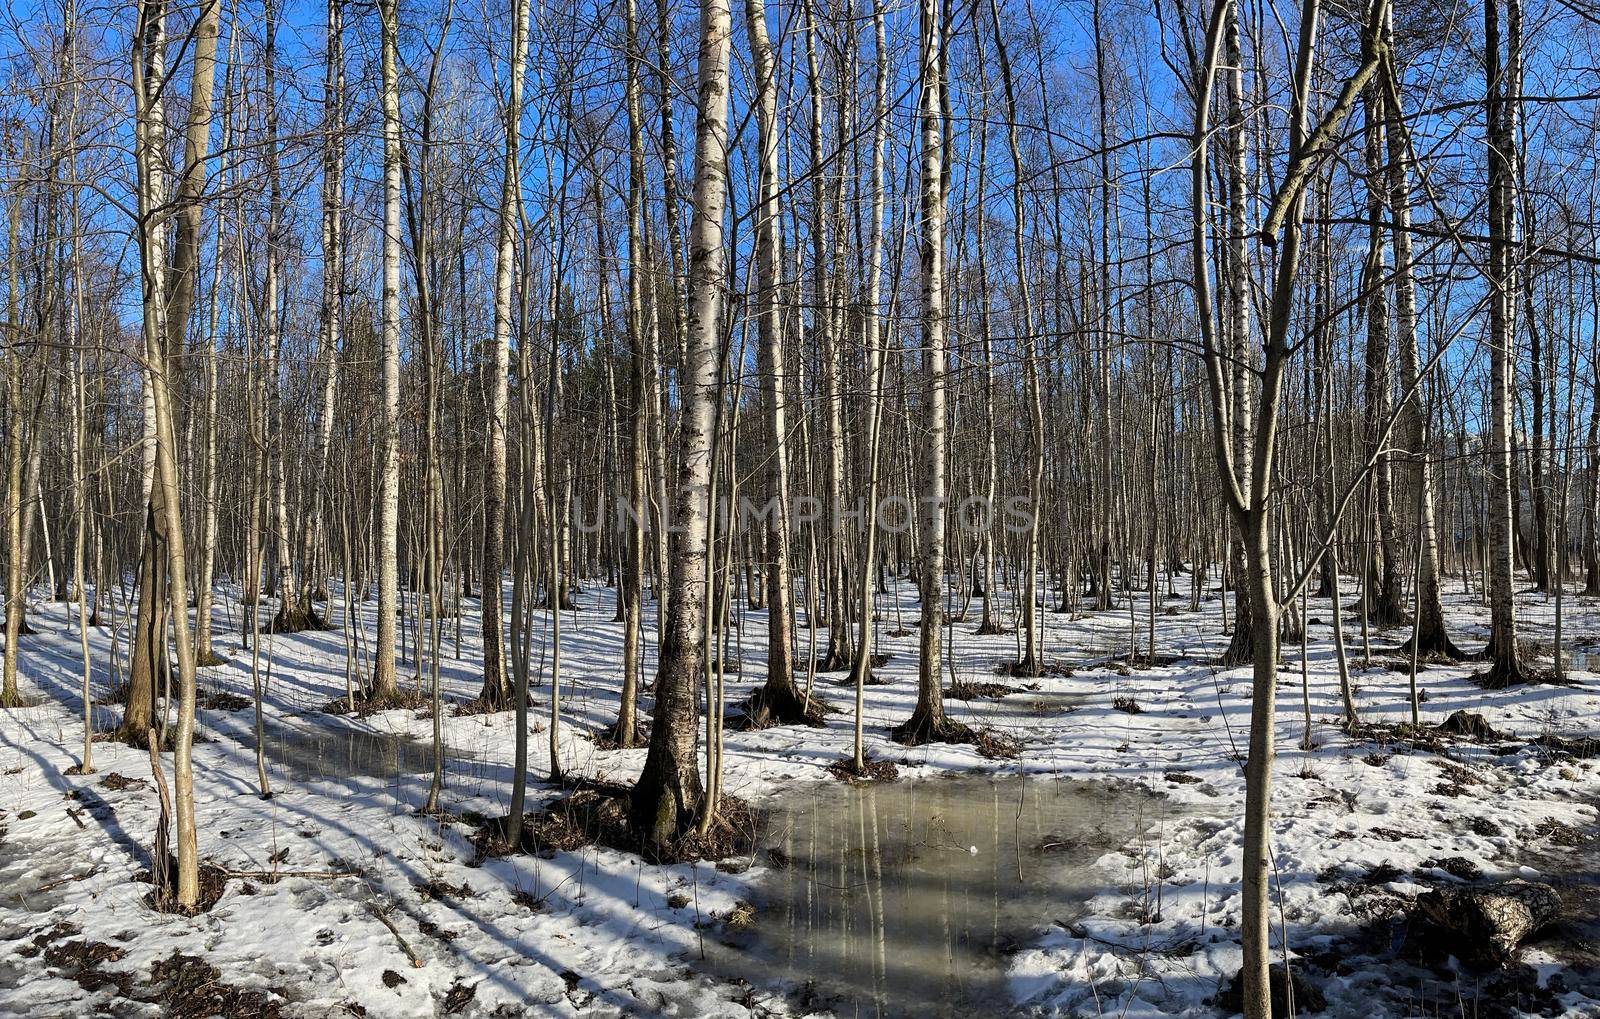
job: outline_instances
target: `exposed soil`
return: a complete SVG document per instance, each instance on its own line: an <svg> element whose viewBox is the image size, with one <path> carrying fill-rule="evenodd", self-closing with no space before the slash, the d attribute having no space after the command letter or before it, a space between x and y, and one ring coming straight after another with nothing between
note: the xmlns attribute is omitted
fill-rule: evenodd
<svg viewBox="0 0 1600 1019"><path fill-rule="evenodd" d="M226 890L227 876L220 868L204 864L199 867L199 892L197 904L191 909L177 904L175 891L178 881L176 856L171 862L169 885L175 892L169 897L160 896L154 889L145 896L145 902L150 908L159 912L187 915L209 912L222 897ZM136 880L153 884L150 872L144 871L136 875Z"/></svg>
<svg viewBox="0 0 1600 1019"><path fill-rule="evenodd" d="M197 697L197 706L204 709L233 712L250 708L253 704L253 700L234 693L217 691L213 692L201 691Z"/></svg>
<svg viewBox="0 0 1600 1019"><path fill-rule="evenodd" d="M450 987L445 996L443 1003L444 1012L451 1015L458 1014L469 1005L476 996L476 984L468 985L462 981L458 981Z"/></svg>
<svg viewBox="0 0 1600 1019"><path fill-rule="evenodd" d="M875 782L889 782L898 779L898 768L894 762L884 759L875 759L868 757L862 770L857 772L852 758L842 758L832 762L826 767L827 772L837 780L851 784L863 784Z"/></svg>
<svg viewBox="0 0 1600 1019"><path fill-rule="evenodd" d="M715 820L704 834L692 828L681 835L668 850L645 853L628 820L632 787L587 779L577 784L572 792L541 811L525 814L520 840L520 852L545 856L554 851L569 852L593 843L648 857L654 863L710 861L752 853L763 815L740 798L723 795ZM480 857L508 855L514 851L506 840L507 817L484 819L473 839Z"/></svg>
<svg viewBox="0 0 1600 1019"><path fill-rule="evenodd" d="M110 772L103 776L98 784L114 791L130 790L142 790L148 788L148 781L141 777L130 778L115 772Z"/></svg>
<svg viewBox="0 0 1600 1019"><path fill-rule="evenodd" d="M154 963L149 978L138 982L136 972L105 969L107 964L120 962L127 955L123 948L82 938L80 926L62 921L37 934L15 952L20 958L35 959L92 993L112 988L113 999L98 1006L97 1013L121 1014L113 1007L119 999L158 1005L162 1016L176 1019L282 1019L284 999L280 992L241 988L222 982L219 970L199 958L174 951L171 955Z"/></svg>
<svg viewBox="0 0 1600 1019"><path fill-rule="evenodd" d="M428 706L430 702L427 696L414 690L400 689L388 696L378 696L368 691L357 691L353 709L348 698L341 696L327 703L322 710L328 713L338 715L354 714L359 717L366 717L375 713L394 709L417 710Z"/></svg>
<svg viewBox="0 0 1600 1019"><path fill-rule="evenodd" d="M15 950L18 957L30 959L39 958L48 967L75 981L87 991L93 992L111 986L123 997L131 991L134 974L103 970L104 964L121 960L126 954L121 948L80 938L81 927L75 923L59 922L52 927L37 934L26 944Z"/></svg>
<svg viewBox="0 0 1600 1019"><path fill-rule="evenodd" d="M1112 705L1113 709L1128 714L1142 714L1144 710L1137 700L1130 696L1120 695L1113 698Z"/></svg>
<svg viewBox="0 0 1600 1019"><path fill-rule="evenodd" d="M283 1012L283 997L268 991L242 988L223 983L218 969L201 959L175 951L169 956L155 963L147 983L154 990L151 999L163 1005L163 1015L175 1019L281 1019Z"/></svg>
<svg viewBox="0 0 1600 1019"><path fill-rule="evenodd" d="M1018 691L1014 687L1001 683L974 681L959 679L944 689L944 697L965 701L981 698L1001 698Z"/></svg>
<svg viewBox="0 0 1600 1019"><path fill-rule="evenodd" d="M917 713L905 722L891 730L890 738L904 746L919 746L931 743L942 743L975 746L983 757L993 759L1015 759L1020 753L1021 746L1019 742L985 727L972 727L943 715L935 720L924 714Z"/></svg>

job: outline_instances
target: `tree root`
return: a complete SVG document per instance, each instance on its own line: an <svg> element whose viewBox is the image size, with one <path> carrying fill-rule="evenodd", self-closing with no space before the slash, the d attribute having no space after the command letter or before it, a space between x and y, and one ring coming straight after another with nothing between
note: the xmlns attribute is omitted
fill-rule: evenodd
<svg viewBox="0 0 1600 1019"><path fill-rule="evenodd" d="M1405 625L1411 623L1412 619L1402 606L1381 594L1369 601L1365 594L1358 598L1344 610L1355 617L1359 617L1365 605L1367 611L1367 620L1370 625L1382 627Z"/></svg>
<svg viewBox="0 0 1600 1019"><path fill-rule="evenodd" d="M573 784L572 791L543 810L524 816L519 846L511 846L506 839L508 817L486 819L474 838L479 858L506 855L517 852L536 854L553 850L569 852L594 843L638 855L653 863L674 863L722 859L731 856L747 856L754 850L760 817L745 801L724 794L715 817L705 834L698 831L698 816L682 818L679 832L662 844L642 838L630 821L632 790L626 786L584 779Z"/></svg>
<svg viewBox="0 0 1600 1019"><path fill-rule="evenodd" d="M1009 663L1002 663L1003 674L1016 678L1036 678L1042 675L1043 671L1037 659L1030 657L1025 657L1020 660Z"/></svg>
<svg viewBox="0 0 1600 1019"><path fill-rule="evenodd" d="M1431 632L1422 632L1417 635L1419 661L1447 664L1470 660L1471 656L1453 642L1447 631L1441 627ZM1412 653L1414 640L1409 638L1396 648L1393 654L1408 658Z"/></svg>
<svg viewBox="0 0 1600 1019"><path fill-rule="evenodd" d="M1219 665L1224 668L1231 668L1254 663L1254 645L1253 634L1248 623L1243 621L1235 621L1234 629L1229 645L1219 660Z"/></svg>
<svg viewBox="0 0 1600 1019"><path fill-rule="evenodd" d="M199 897L194 907L185 907L178 903L176 891L178 876L177 858L173 855L169 860L167 884L154 880L151 871L145 870L134 879L152 884L154 888L145 896L144 903L156 912L192 916L210 911L225 893L228 876L224 870L209 864L201 864L199 868Z"/></svg>
<svg viewBox="0 0 1600 1019"><path fill-rule="evenodd" d="M767 683L755 690L735 707L740 713L729 727L749 731L777 726L801 724L816 728L824 725L824 715L837 709L814 695L808 699L791 685Z"/></svg>
<svg viewBox="0 0 1600 1019"><path fill-rule="evenodd" d="M291 610L287 607L281 607L268 624L264 631L276 634L286 634L313 631L325 631L333 628L309 604Z"/></svg>
<svg viewBox="0 0 1600 1019"><path fill-rule="evenodd" d="M1537 681L1543 678L1537 671L1529 668L1517 657L1509 661L1495 660L1487 671L1478 674L1473 678L1483 689L1494 690L1502 690L1514 686Z"/></svg>
<svg viewBox="0 0 1600 1019"><path fill-rule="evenodd" d="M816 660L815 669L816 673L831 673L847 671L853 668L854 660L854 652L848 649L841 650L835 648Z"/></svg>
<svg viewBox="0 0 1600 1019"><path fill-rule="evenodd" d="M1019 691L1005 684L959 679L944 689L943 693L946 698L967 701L979 698L1001 698Z"/></svg>
<svg viewBox="0 0 1600 1019"><path fill-rule="evenodd" d="M935 743L974 745L983 756L993 759L1014 759L1018 754L1021 746L987 728L974 728L949 718L941 712L936 715L919 709L905 722L891 730L890 737L894 742L907 746L919 746Z"/></svg>
<svg viewBox="0 0 1600 1019"><path fill-rule="evenodd" d="M886 653L870 655L863 683L866 686L880 686L892 684L893 680L879 675L876 671L888 663L892 656ZM860 669L853 665L847 675L835 681L836 685L843 687L854 687L860 677Z"/></svg>
<svg viewBox="0 0 1600 1019"><path fill-rule="evenodd" d="M123 744L135 749L148 750L150 746L149 729L142 723L136 722L132 724L125 723L117 728L106 732L104 737L109 741ZM172 748L172 734L170 728L158 735L158 752L169 752Z"/></svg>
<svg viewBox="0 0 1600 1019"><path fill-rule="evenodd" d="M597 749L606 750L631 749L642 748L648 744L649 734L649 725L640 723L636 717L630 740L624 741L620 720L594 733L591 740Z"/></svg>
<svg viewBox="0 0 1600 1019"><path fill-rule="evenodd" d="M498 713L513 710L515 698L513 694L509 693L500 698L487 697L481 694L477 697L458 705L452 713L457 717L466 717ZM530 711L536 704L530 697L529 704Z"/></svg>

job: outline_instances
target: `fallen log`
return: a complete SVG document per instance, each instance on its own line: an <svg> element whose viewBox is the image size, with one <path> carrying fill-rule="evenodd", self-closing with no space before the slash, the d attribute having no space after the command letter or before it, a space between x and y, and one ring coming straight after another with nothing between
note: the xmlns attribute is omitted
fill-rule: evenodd
<svg viewBox="0 0 1600 1019"><path fill-rule="evenodd" d="M1514 881L1490 886L1435 889L1418 898L1408 918L1410 934L1423 950L1452 955L1477 967L1502 968L1516 962L1520 943L1556 918L1562 905L1559 894L1548 884Z"/></svg>

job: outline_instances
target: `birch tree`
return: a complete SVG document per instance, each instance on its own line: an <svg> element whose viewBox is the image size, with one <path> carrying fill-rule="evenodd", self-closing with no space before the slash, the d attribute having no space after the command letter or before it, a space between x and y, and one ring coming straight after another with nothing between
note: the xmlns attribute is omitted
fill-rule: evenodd
<svg viewBox="0 0 1600 1019"><path fill-rule="evenodd" d="M1486 339L1490 357L1489 434L1488 577L1491 623L1489 684L1506 687L1528 679L1518 644L1513 580L1516 521L1514 510L1513 431L1512 410L1516 356L1514 312L1518 287L1513 235L1517 209L1515 160L1517 95L1520 84L1520 0L1505 0L1508 39L1502 42L1500 0L1486 0L1484 5L1485 126L1488 178L1488 331ZM1502 63L1502 46L1507 54Z"/></svg>
<svg viewBox="0 0 1600 1019"><path fill-rule="evenodd" d="M758 361L769 442L766 502L762 509L766 519L767 677L762 687L753 693L743 709L752 726L816 721L822 707L799 691L794 680L793 647L793 583L791 579L788 386L782 302L781 189L778 160L779 143L777 61L767 30L765 0L745 0L744 13L754 68L758 158L758 202L755 225L757 270L756 315L759 338Z"/></svg>
<svg viewBox="0 0 1600 1019"><path fill-rule="evenodd" d="M673 521L681 530L671 556L665 635L660 653L654 723L644 768L632 792L630 820L646 854L670 857L677 840L701 820L701 812L717 809L704 801L704 790L695 757L698 679L704 670L706 594L713 421L716 415L723 287L727 285L723 230L727 182L731 13L729 0L702 0L700 12L693 213L690 235L689 308L684 366L680 382L682 408L678 444L677 486L673 504Z"/></svg>
<svg viewBox="0 0 1600 1019"><path fill-rule="evenodd" d="M506 437L512 321L512 278L515 271L516 225L520 218L520 129L522 97L528 39L528 0L513 0L508 93L505 114L505 138L495 260L493 337L484 366L486 413L485 489L483 554L482 627L484 642L484 680L480 699L491 711L506 707L510 694L503 657L501 576L504 568L507 460Z"/></svg>
<svg viewBox="0 0 1600 1019"><path fill-rule="evenodd" d="M140 9L134 53L136 156L139 165L140 263L144 289L142 328L145 369L154 421L154 472L151 505L159 505L166 536L167 588L177 656L179 705L174 742L174 791L177 839L176 907L192 911L199 902L199 867L192 764L196 698L194 648L189 630L186 542L180 505L177 441L166 351L171 343L182 343L194 289L186 284L174 295L169 293L167 254L162 234L165 158L160 90L166 86L164 0L145 0ZM190 144L186 144L186 165L179 191L186 211L196 200L204 174L215 58L217 3L205 7L196 37L189 103ZM199 214L179 220L177 251L198 248ZM182 255L175 255L176 277L181 279L189 270Z"/></svg>
<svg viewBox="0 0 1600 1019"><path fill-rule="evenodd" d="M921 497L921 544L918 569L920 607L917 702L911 717L894 729L893 738L910 746L962 736L965 727L949 719L944 713L940 643L944 612L948 433L947 413L948 361L944 284L945 208L943 157L944 107L941 99L942 67L941 11L935 0L922 0L920 11L919 103L920 133L920 198L921 324L927 442L924 468L925 487Z"/></svg>
<svg viewBox="0 0 1600 1019"><path fill-rule="evenodd" d="M1236 331L1232 338L1233 368L1224 352L1212 301L1207 188L1210 113L1223 36L1237 31L1236 0L1215 0L1207 22L1204 54L1195 70L1195 109L1191 163L1191 205L1193 281L1203 349L1210 407L1212 448L1218 481L1243 548L1244 575L1239 578L1242 604L1248 597L1249 616L1235 623L1251 630L1253 669L1243 829L1242 892L1243 998L1245 1019L1270 1019L1272 1012L1268 975L1270 958L1269 909L1270 812L1280 612L1270 531L1283 382L1293 348L1290 333L1300 255L1305 188L1317 158L1332 144L1359 95L1375 73L1384 52L1381 31L1388 0L1373 0L1363 10L1360 62L1318 124L1311 124L1310 86L1317 60L1320 0L1302 0L1287 129L1289 154L1263 225L1262 236L1275 250L1258 394L1240 394L1236 355L1249 349ZM1230 271L1243 271L1236 251L1228 259ZM1247 425L1235 419L1242 410L1253 411ZM1292 598L1309 574L1303 574L1287 595Z"/></svg>
<svg viewBox="0 0 1600 1019"><path fill-rule="evenodd" d="M398 61L398 0L380 0L382 135L383 139L382 292L380 348L380 428L378 460L377 552L378 592L376 646L369 700L376 705L394 703L401 697L397 681L396 650L399 611L400 351L401 166Z"/></svg>

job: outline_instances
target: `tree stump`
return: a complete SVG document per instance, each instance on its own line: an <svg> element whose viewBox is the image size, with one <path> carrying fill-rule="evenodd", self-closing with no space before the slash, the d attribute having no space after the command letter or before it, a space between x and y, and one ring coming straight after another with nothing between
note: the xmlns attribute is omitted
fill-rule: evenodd
<svg viewBox="0 0 1600 1019"><path fill-rule="evenodd" d="M1459 736L1480 740L1496 740L1502 737L1487 721L1483 715L1458 709L1437 726L1439 731Z"/></svg>

